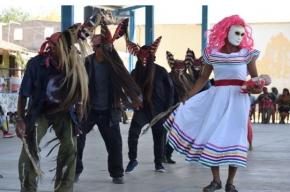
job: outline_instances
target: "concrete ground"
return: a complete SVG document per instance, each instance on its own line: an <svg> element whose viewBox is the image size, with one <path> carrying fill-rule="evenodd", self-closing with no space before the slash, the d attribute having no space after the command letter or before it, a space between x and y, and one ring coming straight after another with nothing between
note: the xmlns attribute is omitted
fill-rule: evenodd
<svg viewBox="0 0 290 192"><path fill-rule="evenodd" d="M165 165L167 169L167 173L158 173L154 172L152 145L152 136L150 132L140 138L139 143L139 151L138 155L139 165L134 172L125 175L125 184L121 185L112 184L111 179L107 171L107 155L104 144L97 129L88 134L87 143L84 154L84 162L85 168L80 180L74 187L74 192L177 192L200 192L204 186L208 184L211 179L210 170L196 165L190 164L184 161L182 156L174 153L173 157L178 163L174 165ZM236 178L236 185L240 192L290 192L290 125L271 125L254 124L254 150L249 153L248 167L239 169ZM20 142L18 138L6 139L0 137L0 175L4 175L0 180L0 192L19 191L19 185L17 167L17 163L20 151ZM39 182L39 192L46 192L53 191L53 180L54 172L48 171L56 166L54 160L56 153L49 157L45 157L50 147L42 149L42 155L41 166L45 174ZM128 125L121 124L121 128L124 142L123 146L124 162L124 167L128 164L127 151L128 153L127 141ZM221 176L224 186L226 179L227 171L226 167L221 167ZM53 137L53 133L49 133L43 140L47 140ZM41 142L42 147L45 142Z"/></svg>

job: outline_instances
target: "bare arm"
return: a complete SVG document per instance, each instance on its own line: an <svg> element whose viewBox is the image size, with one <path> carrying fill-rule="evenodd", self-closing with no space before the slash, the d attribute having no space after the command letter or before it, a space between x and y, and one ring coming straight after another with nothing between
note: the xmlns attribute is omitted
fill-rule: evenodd
<svg viewBox="0 0 290 192"><path fill-rule="evenodd" d="M247 65L249 74L250 74L251 78L258 77L258 73L257 71L255 59L253 60ZM253 94L257 94L261 93L263 88L262 87L260 88L248 88L248 92L249 92Z"/></svg>
<svg viewBox="0 0 290 192"><path fill-rule="evenodd" d="M206 64L200 76L189 92L189 98L191 97L200 91L204 86L208 80L211 73L213 69L212 65L208 65Z"/></svg>
<svg viewBox="0 0 290 192"><path fill-rule="evenodd" d="M26 126L24 121L25 113L25 108L27 100L27 97L21 96L19 94L18 101L17 112L18 116L16 128L16 133L19 138L24 138L26 135Z"/></svg>
<svg viewBox="0 0 290 192"><path fill-rule="evenodd" d="M256 64L255 60L253 60L247 65L248 67L248 71L251 77L251 78L258 77L258 72L257 71Z"/></svg>
<svg viewBox="0 0 290 192"><path fill-rule="evenodd" d="M17 108L17 112L18 118L24 119L25 115L25 108L27 100L27 97L21 96L19 95Z"/></svg>
<svg viewBox="0 0 290 192"><path fill-rule="evenodd" d="M280 95L277 100L277 104L280 105L281 105L282 101L281 103L282 99L282 96Z"/></svg>

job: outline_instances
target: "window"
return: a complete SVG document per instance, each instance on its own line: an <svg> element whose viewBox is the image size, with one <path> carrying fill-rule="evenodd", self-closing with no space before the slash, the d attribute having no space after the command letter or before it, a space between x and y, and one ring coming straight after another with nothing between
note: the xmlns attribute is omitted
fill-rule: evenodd
<svg viewBox="0 0 290 192"><path fill-rule="evenodd" d="M54 33L54 31L53 27L45 27L44 32L44 38L49 37Z"/></svg>
<svg viewBox="0 0 290 192"><path fill-rule="evenodd" d="M14 31L14 40L23 40L23 29L21 28L15 28Z"/></svg>

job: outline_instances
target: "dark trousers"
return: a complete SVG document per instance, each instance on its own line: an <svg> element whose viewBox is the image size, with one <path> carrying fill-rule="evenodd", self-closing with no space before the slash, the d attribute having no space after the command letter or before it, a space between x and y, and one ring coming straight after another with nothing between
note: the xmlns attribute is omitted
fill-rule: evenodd
<svg viewBox="0 0 290 192"><path fill-rule="evenodd" d="M78 150L77 159L76 173L79 174L83 171L83 164L82 160L85 144L86 138L86 134L90 132L95 124L97 125L100 132L105 143L106 149L108 153L108 170L111 177L119 177L123 176L124 169L123 168L122 145L122 139L120 131L119 122L112 123L110 116L111 116L109 111L105 111L91 110L88 115L88 117L83 124L84 126L84 133L77 137L77 146Z"/></svg>
<svg viewBox="0 0 290 192"><path fill-rule="evenodd" d="M164 135L164 155L165 155L164 157L168 159L171 159L172 155L172 154L174 150L171 146L167 141L167 131Z"/></svg>
<svg viewBox="0 0 290 192"><path fill-rule="evenodd" d="M167 158L171 158L172 156L172 154L174 150L170 145L171 144L167 143L165 145L165 157Z"/></svg>
<svg viewBox="0 0 290 192"><path fill-rule="evenodd" d="M263 109L262 112L262 123L267 123L265 124L269 123L272 112L272 109Z"/></svg>
<svg viewBox="0 0 290 192"><path fill-rule="evenodd" d="M152 116L149 114L143 111L136 111L133 116L131 124L129 129L128 142L129 151L128 154L130 160L135 160L137 159L137 155L138 141L141 130L144 125L148 123L152 120ZM163 159L164 153L164 139L165 131L162 125L163 124L163 120L161 120L154 125L153 124L152 131L154 147L154 163L157 164L161 164Z"/></svg>

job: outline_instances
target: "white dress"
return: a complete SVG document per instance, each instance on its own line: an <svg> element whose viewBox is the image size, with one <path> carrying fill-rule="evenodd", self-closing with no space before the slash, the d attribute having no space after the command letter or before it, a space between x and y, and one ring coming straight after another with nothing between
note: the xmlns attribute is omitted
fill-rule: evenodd
<svg viewBox="0 0 290 192"><path fill-rule="evenodd" d="M226 86L213 86L207 90L199 93L187 100L184 105L182 104L173 112L164 124L164 126L168 131L168 141L173 148L185 156L187 161L197 162L208 167L223 165L228 165L245 167L247 162L247 151L248 147L247 138L247 125L250 106L250 100L248 94L240 93L240 86L234 85L228 85ZM229 54L221 53L214 50L209 55L204 51L203 59L205 63L213 66L214 80L245 80L248 74L247 65L252 59L256 58L260 53L256 50L249 51L244 48L238 52Z"/></svg>

